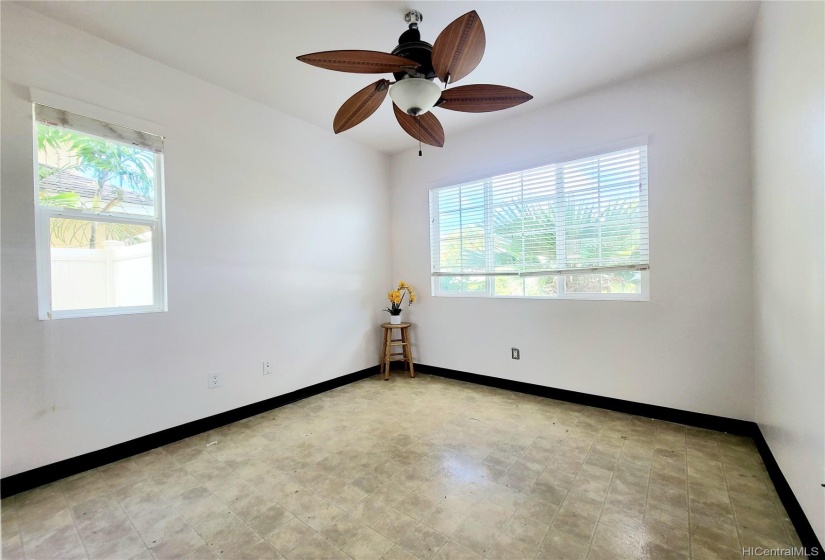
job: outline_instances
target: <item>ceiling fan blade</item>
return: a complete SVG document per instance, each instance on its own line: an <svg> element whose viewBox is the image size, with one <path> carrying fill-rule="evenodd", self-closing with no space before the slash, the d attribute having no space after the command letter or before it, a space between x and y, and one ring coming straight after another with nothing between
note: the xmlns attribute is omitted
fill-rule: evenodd
<svg viewBox="0 0 825 560"><path fill-rule="evenodd" d="M362 89L348 99L340 108L335 116L333 126L334 132L337 134L355 126L361 123L374 113L382 103L386 96L388 91L389 80L382 79Z"/></svg>
<svg viewBox="0 0 825 560"><path fill-rule="evenodd" d="M476 11L471 11L452 22L441 32L433 45L432 54L432 62L435 72L442 82L447 83L454 83L469 74L479 63L484 53L486 42L484 29L480 18Z"/></svg>
<svg viewBox="0 0 825 560"><path fill-rule="evenodd" d="M444 131L442 126L436 117L430 112L425 113L416 117L409 115L400 109L393 102L393 108L397 121L406 132L415 139L432 146L439 147L443 147L444 143Z"/></svg>
<svg viewBox="0 0 825 560"><path fill-rule="evenodd" d="M382 73L401 72L407 69L417 68L420 64L411 60L390 54L375 51L357 50L338 50L313 53L296 57L299 61L322 68L336 71L356 73Z"/></svg>
<svg viewBox="0 0 825 560"><path fill-rule="evenodd" d="M516 89L504 86L484 84L477 84L473 85L461 86L444 90L439 101L436 106L446 109L464 112L477 113L495 111L506 109L519 105L532 99L531 95Z"/></svg>

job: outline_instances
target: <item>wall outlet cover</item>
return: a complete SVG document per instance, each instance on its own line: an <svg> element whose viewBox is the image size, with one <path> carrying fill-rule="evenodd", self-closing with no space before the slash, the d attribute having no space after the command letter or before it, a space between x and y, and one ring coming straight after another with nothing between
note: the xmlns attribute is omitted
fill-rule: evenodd
<svg viewBox="0 0 825 560"><path fill-rule="evenodd" d="M220 387L222 384L223 377L222 372L214 372L216 373L211 373L207 375L208 387L209 389Z"/></svg>

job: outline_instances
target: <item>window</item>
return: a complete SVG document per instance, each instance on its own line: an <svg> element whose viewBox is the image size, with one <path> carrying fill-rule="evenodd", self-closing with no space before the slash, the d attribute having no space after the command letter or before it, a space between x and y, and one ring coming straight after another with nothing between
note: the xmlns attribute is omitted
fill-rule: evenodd
<svg viewBox="0 0 825 560"><path fill-rule="evenodd" d="M648 291L647 147L641 146L610 153L546 166L437 189L430 190L431 254L434 295L646 300Z"/></svg>
<svg viewBox="0 0 825 560"><path fill-rule="evenodd" d="M36 209L39 314L41 319L165 311L165 259L163 225L162 137L36 104L34 110L37 169L35 196Z"/></svg>

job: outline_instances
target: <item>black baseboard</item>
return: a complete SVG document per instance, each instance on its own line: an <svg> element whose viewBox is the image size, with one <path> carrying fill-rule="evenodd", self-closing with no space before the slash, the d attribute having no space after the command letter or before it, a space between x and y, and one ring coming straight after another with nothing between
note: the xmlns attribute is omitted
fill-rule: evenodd
<svg viewBox="0 0 825 560"><path fill-rule="evenodd" d="M647 404L527 383L498 378L422 364L415 364L416 371L467 382L578 404L702 428L734 434L752 437L758 428L753 422Z"/></svg>
<svg viewBox="0 0 825 560"><path fill-rule="evenodd" d="M424 364L415 364L416 371L452 379L538 396L655 419L749 437L753 438L774 486L803 546L810 553L816 551L822 556L823 550L811 525L777 463L761 431L755 422L741 420L600 396L453 370Z"/></svg>
<svg viewBox="0 0 825 560"><path fill-rule="evenodd" d="M167 429L109 447L3 478L0 482L0 496L5 498L60 479L64 478L165 445L301 400L377 374L380 370L378 365L326 381L285 394Z"/></svg>
<svg viewBox="0 0 825 560"><path fill-rule="evenodd" d="M789 517L795 528L803 547L807 549L810 558L821 557L823 553L823 549L814 530L774 457L761 431L757 427L757 433L753 438L778 495ZM816 555L812 551L817 551Z"/></svg>

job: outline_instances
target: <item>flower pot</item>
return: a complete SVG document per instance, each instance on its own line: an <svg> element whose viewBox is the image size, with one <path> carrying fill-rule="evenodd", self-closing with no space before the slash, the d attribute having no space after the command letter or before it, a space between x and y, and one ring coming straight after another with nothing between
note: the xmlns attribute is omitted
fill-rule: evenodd
<svg viewBox="0 0 825 560"><path fill-rule="evenodd" d="M399 314L397 315L390 315L390 323L394 325L397 325L401 323L401 315Z"/></svg>

